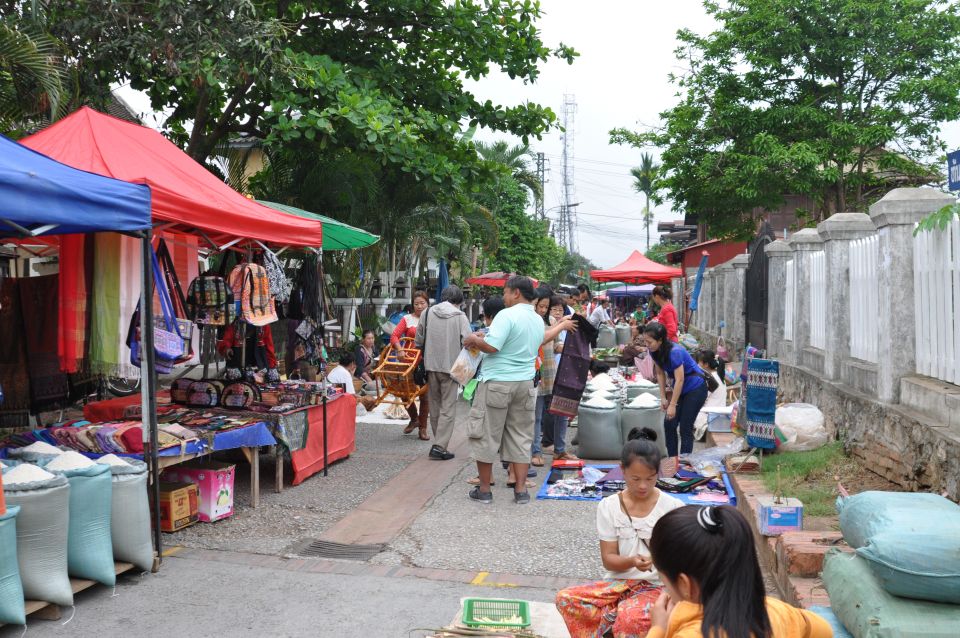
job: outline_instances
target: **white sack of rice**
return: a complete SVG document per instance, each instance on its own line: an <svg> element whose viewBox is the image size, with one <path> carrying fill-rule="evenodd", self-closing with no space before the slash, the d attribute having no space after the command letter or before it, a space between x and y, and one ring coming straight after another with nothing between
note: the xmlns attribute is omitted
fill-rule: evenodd
<svg viewBox="0 0 960 638"><path fill-rule="evenodd" d="M582 406L594 408L611 409L615 407L617 403L604 398L595 396L582 404Z"/></svg>
<svg viewBox="0 0 960 638"><path fill-rule="evenodd" d="M21 449L24 450L22 451L44 455L58 455L63 454L63 450L42 441L37 441Z"/></svg>
<svg viewBox="0 0 960 638"><path fill-rule="evenodd" d="M88 468L96 464L92 460L74 451L68 451L55 458L46 465L46 468L52 471L65 471Z"/></svg>
<svg viewBox="0 0 960 638"><path fill-rule="evenodd" d="M113 466L129 466L130 464L120 457L119 457L114 454L107 454L97 459L95 463L108 465Z"/></svg>
<svg viewBox="0 0 960 638"><path fill-rule="evenodd" d="M27 463L22 463L5 473L2 480L5 485L10 485L44 481L54 478L54 475L35 465Z"/></svg>
<svg viewBox="0 0 960 638"><path fill-rule="evenodd" d="M629 403L629 407L638 408L644 408L659 407L661 403L659 398L647 393L643 393L635 398Z"/></svg>

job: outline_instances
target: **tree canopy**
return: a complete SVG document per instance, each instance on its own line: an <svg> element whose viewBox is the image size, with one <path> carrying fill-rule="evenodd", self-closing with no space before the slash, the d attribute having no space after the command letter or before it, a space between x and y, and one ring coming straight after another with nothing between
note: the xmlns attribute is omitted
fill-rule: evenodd
<svg viewBox="0 0 960 638"><path fill-rule="evenodd" d="M733 0L727 3L707 1L703 4L720 27L704 36L680 30L678 55L687 71L672 79L678 87L679 103L661 114L662 127L637 132L621 129L611 131L612 142L661 147L661 182L675 207L709 224L715 236L744 236L753 229L755 209L776 209L785 194L809 194L817 204L811 215L819 220L837 211L863 210L889 187L940 181L931 163L944 150L938 124L960 118L960 4L945 0Z"/></svg>
<svg viewBox="0 0 960 638"><path fill-rule="evenodd" d="M48 29L67 44L79 67L85 95L104 97L112 85L126 83L149 94L153 108L170 112L167 131L195 160L206 161L223 141L244 132L270 142L306 139L324 150L345 148L368 153L382 163L392 163L420 178L460 184L477 159L468 137L461 136L461 121L526 138L539 136L556 123L552 110L536 104L500 105L475 95L464 87L465 79L479 79L497 70L529 83L538 79L538 65L554 56L571 61L577 53L561 43L551 49L541 39L536 24L541 15L540 3L529 0L372 0L362 3L340 0L293 2L286 0L165 0L158 2L116 2L112 0L64 0L46 4Z"/></svg>

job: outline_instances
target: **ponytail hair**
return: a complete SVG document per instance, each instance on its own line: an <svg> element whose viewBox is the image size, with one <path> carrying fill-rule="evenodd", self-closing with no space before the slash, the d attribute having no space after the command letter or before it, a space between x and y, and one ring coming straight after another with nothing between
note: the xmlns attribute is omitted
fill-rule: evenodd
<svg viewBox="0 0 960 638"><path fill-rule="evenodd" d="M717 371L722 375L727 362L716 354L713 350L703 349L698 352L697 359L698 363L705 364Z"/></svg>
<svg viewBox="0 0 960 638"><path fill-rule="evenodd" d="M621 455L621 466L625 469L631 466L636 460L653 470L659 470L662 454L659 448L655 443L657 439L657 433L649 427L639 428L634 427L629 433L627 442L623 447Z"/></svg>
<svg viewBox="0 0 960 638"><path fill-rule="evenodd" d="M742 514L731 506L686 506L670 512L659 519L653 530L650 542L651 557L658 572L674 583L682 573L698 584L703 615L701 634L706 638L772 638L772 628L766 608L766 592L750 526Z"/></svg>

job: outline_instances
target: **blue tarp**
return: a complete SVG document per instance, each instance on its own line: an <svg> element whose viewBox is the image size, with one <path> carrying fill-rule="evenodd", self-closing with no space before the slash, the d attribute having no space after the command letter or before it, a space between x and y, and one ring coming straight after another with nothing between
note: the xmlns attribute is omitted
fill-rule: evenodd
<svg viewBox="0 0 960 638"><path fill-rule="evenodd" d="M436 302L440 303L443 290L449 285L449 279L447 266L444 257L439 260L437 280Z"/></svg>
<svg viewBox="0 0 960 638"><path fill-rule="evenodd" d="M698 308L698 299L701 291L704 273L707 265L709 256L705 253L702 257L697 273L693 291L690 298L689 307L690 311L696 311Z"/></svg>
<svg viewBox="0 0 960 638"><path fill-rule="evenodd" d="M25 228L39 236L108 231L126 232L148 229L151 225L150 189L145 185L129 183L76 169L56 161L0 135L0 237L15 237L22 234L10 222Z"/></svg>

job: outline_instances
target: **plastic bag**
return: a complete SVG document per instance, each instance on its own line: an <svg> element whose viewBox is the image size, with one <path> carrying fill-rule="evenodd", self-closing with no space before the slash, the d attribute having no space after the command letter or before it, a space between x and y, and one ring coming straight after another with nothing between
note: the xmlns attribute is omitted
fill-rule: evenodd
<svg viewBox="0 0 960 638"><path fill-rule="evenodd" d="M451 377L458 382L461 386L465 386L475 375L482 359L483 353L465 348L463 348L457 358L450 370Z"/></svg>
<svg viewBox="0 0 960 638"><path fill-rule="evenodd" d="M717 446L701 450L685 456L685 458L699 474L706 476L719 476L724 467L724 460L728 456L740 453L743 449L745 441L742 437L738 437L728 444L724 446Z"/></svg>
<svg viewBox="0 0 960 638"><path fill-rule="evenodd" d="M777 408L775 419L776 424L786 438L786 442L779 448L783 451L807 451L814 450L826 444L829 440L829 435L826 429L822 412L814 405L803 403L793 403L783 405Z"/></svg>

